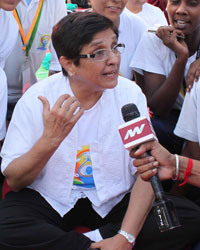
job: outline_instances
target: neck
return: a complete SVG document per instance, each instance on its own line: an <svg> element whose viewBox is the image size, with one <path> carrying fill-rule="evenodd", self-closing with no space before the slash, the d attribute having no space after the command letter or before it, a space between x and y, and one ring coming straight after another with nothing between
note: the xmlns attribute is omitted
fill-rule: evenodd
<svg viewBox="0 0 200 250"><path fill-rule="evenodd" d="M103 94L103 90L95 90L97 91L91 90L93 89L89 87L85 87L84 83L79 83L70 77L69 78L70 86L75 97L80 101L81 107L85 110L87 110L91 108L95 105L102 95Z"/></svg>
<svg viewBox="0 0 200 250"><path fill-rule="evenodd" d="M114 24L118 29L119 27L120 21L120 17L118 17L118 19L114 21L112 20Z"/></svg>
<svg viewBox="0 0 200 250"><path fill-rule="evenodd" d="M189 52L189 56L190 56L194 55L198 48L200 43L200 28L199 28L191 34L190 35L186 35L185 40L186 43L188 47Z"/></svg>
<svg viewBox="0 0 200 250"><path fill-rule="evenodd" d="M132 1L128 1L127 6L126 4L127 9L128 9L135 14L136 14L142 11L142 8L143 4L133 3Z"/></svg>

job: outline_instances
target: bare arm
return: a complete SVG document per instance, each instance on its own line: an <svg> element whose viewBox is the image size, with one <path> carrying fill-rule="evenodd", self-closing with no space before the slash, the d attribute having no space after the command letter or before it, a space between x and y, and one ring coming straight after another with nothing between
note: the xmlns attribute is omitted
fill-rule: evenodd
<svg viewBox="0 0 200 250"><path fill-rule="evenodd" d="M184 148L182 155L183 155L190 158L198 160L200 160L200 149L199 144L200 143L196 142L187 141Z"/></svg>
<svg viewBox="0 0 200 250"><path fill-rule="evenodd" d="M144 76L134 71L134 75L135 81L136 82L138 86L140 86L141 89L143 89L144 85Z"/></svg>
<svg viewBox="0 0 200 250"><path fill-rule="evenodd" d="M137 167L142 179L147 180L157 173L157 171L161 180L172 179L175 175L176 161L175 156L168 151L163 147L156 141L153 142L147 143L140 146L138 150L136 152L132 151L131 155L135 157L134 164ZM199 160L193 160L193 164L192 173L187 182L195 186L200 187L200 171L199 164L200 164ZM183 181L184 179L184 173L187 167L188 163L188 157L183 156L179 156L179 175L178 180ZM150 157L141 158L146 151L147 151L150 150L152 156Z"/></svg>
<svg viewBox="0 0 200 250"><path fill-rule="evenodd" d="M148 72L144 71L144 85L143 90L147 98L148 105L153 112L157 115L161 116L169 113L171 109L175 102L180 90L183 83L185 67L189 54L187 46L184 40L177 40L177 31L173 30L171 26L164 26L159 28L156 34L163 42L163 44L172 50L176 55L176 59L174 64L167 78L163 75ZM165 58L162 59L165 60Z"/></svg>
<svg viewBox="0 0 200 250"><path fill-rule="evenodd" d="M146 182L146 184L138 175L138 177L135 184L134 185L132 190L128 208L125 216L122 223L121 229L137 237L151 208L154 200L154 195L150 182ZM92 249L99 248L103 250L131 250L133 246L122 236L122 235L119 234L115 235L115 236L96 243L93 243L91 246Z"/></svg>
<svg viewBox="0 0 200 250"><path fill-rule="evenodd" d="M71 97L67 94L58 98L57 102L55 104L51 110L48 100L44 97L39 97L39 98L43 104L43 110L44 130L42 135L32 148L28 152L12 161L7 167L4 173L7 181L12 190L17 191L32 183L38 176L42 170L45 166L47 162L62 142L67 136L70 132L73 127L84 111L81 108L75 115L74 113L79 106L80 108L80 103L75 97Z"/></svg>

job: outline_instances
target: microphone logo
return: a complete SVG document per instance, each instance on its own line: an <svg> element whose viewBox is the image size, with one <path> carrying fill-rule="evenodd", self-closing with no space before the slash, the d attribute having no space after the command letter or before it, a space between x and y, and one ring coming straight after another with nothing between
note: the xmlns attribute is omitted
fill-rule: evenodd
<svg viewBox="0 0 200 250"><path fill-rule="evenodd" d="M126 140L130 137L134 137L137 133L138 135L141 134L144 128L145 124L142 124L139 128L139 126L132 128L134 129L129 129L127 132L125 137L124 140Z"/></svg>
<svg viewBox="0 0 200 250"><path fill-rule="evenodd" d="M119 126L119 132L124 145L126 149L130 150L131 149L138 146L140 144L151 140L156 139L156 138L151 128L151 124L149 124L149 122L146 117L139 117L135 119L127 122Z"/></svg>

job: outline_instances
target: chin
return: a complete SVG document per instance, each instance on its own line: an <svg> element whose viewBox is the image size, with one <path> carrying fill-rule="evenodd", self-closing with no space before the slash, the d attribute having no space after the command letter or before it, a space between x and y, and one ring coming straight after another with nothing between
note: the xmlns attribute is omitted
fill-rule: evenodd
<svg viewBox="0 0 200 250"><path fill-rule="evenodd" d="M7 3L0 5L0 9L1 8L7 11L12 11L16 8L17 4L21 1L17 0L19 1L12 1L11 3Z"/></svg>

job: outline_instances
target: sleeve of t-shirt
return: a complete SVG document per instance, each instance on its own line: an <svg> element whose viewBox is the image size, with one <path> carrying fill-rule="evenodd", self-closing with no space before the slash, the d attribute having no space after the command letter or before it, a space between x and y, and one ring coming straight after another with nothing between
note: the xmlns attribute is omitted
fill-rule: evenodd
<svg viewBox="0 0 200 250"><path fill-rule="evenodd" d="M174 133L178 136L190 141L194 142L198 142L199 141L198 136L198 120L197 120L199 116L198 113L198 106L200 103L198 103L198 99L200 91L200 81L196 82L198 83L194 83L194 85L191 91L192 92L187 93L185 97L181 112L175 129Z"/></svg>
<svg viewBox="0 0 200 250"><path fill-rule="evenodd" d="M41 101L37 97L37 95L29 95L28 90L23 96L17 103L10 123L8 129L4 142L1 153L2 161L1 169L2 173L3 173L10 162L15 159L19 157L29 151L42 134L43 132L42 106ZM33 108L30 107L35 107Z"/></svg>
<svg viewBox="0 0 200 250"><path fill-rule="evenodd" d="M1 140L5 137L6 131L6 124L5 124L7 108L7 81L5 73L1 67L0 70L0 140Z"/></svg>
<svg viewBox="0 0 200 250"><path fill-rule="evenodd" d="M165 60L166 56L166 47L158 37L153 33L144 32L144 33L138 45L131 61L131 62L130 66L134 69L133 70L143 75L143 71L145 71L163 75L165 75L165 71L163 65L163 60Z"/></svg>

